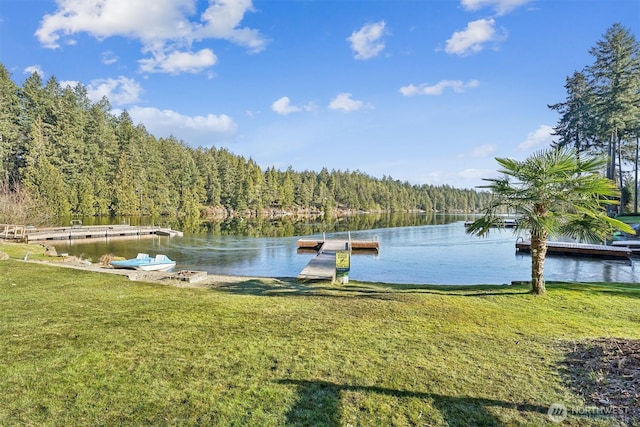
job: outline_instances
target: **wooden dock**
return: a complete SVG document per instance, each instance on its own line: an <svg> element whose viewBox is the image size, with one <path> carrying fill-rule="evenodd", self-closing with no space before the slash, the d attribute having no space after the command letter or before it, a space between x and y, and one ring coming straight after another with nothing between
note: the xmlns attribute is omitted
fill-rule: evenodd
<svg viewBox="0 0 640 427"><path fill-rule="evenodd" d="M518 226L518 219L516 218L505 218L502 222L491 227L494 228L514 228ZM465 228L467 228L475 221L465 221L464 224Z"/></svg>
<svg viewBox="0 0 640 427"><path fill-rule="evenodd" d="M76 225L67 227L26 229L23 239L29 242L36 241L69 240L106 238L125 237L156 236L182 236L182 232L157 226L137 226L123 225L101 226L80 226Z"/></svg>
<svg viewBox="0 0 640 427"><path fill-rule="evenodd" d="M632 250L628 247L568 242L551 241L547 243L547 254L551 254L569 256L573 256L592 257L610 259L619 259L624 258L629 259L632 255ZM528 240L520 240L516 242L516 251L530 253L531 251L531 242Z"/></svg>
<svg viewBox="0 0 640 427"><path fill-rule="evenodd" d="M342 242L343 246L342 250L349 249L354 252L373 253L378 253L379 249L379 242L376 240L343 240L337 239L336 242ZM317 239L299 239L297 243L298 250L302 253L310 251L316 252L320 252L323 246L327 242L332 242L335 240ZM349 244L349 246L345 245Z"/></svg>
<svg viewBox="0 0 640 427"><path fill-rule="evenodd" d="M0 238L11 240L24 240L26 234L26 229L28 228L23 225L5 224L0 224Z"/></svg>
<svg viewBox="0 0 640 427"><path fill-rule="evenodd" d="M635 239L631 240L619 240L611 242L611 245L615 247L623 247L628 248L635 254L639 254L640 252L640 240L638 239Z"/></svg>
<svg viewBox="0 0 640 427"><path fill-rule="evenodd" d="M311 251L317 252L316 256L310 260L296 278L301 281L323 280L336 281L336 251L348 250L352 253L373 253L377 254L379 250L379 242L376 240L354 240L326 239L300 239L297 244L299 253L303 253Z"/></svg>

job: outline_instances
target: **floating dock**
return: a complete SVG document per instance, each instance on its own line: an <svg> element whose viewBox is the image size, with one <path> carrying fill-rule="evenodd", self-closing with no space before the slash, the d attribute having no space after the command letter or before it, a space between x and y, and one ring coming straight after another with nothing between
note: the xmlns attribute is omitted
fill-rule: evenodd
<svg viewBox="0 0 640 427"><path fill-rule="evenodd" d="M376 240L339 240L341 239L333 240L325 240L321 239L317 240L311 239L300 239L297 243L298 250L302 253L309 251L320 252L324 246L325 248L327 242L341 242L342 246L341 250L350 249L353 251L378 253L379 249L379 242Z"/></svg>
<svg viewBox="0 0 640 427"><path fill-rule="evenodd" d="M101 226L82 226L75 225L68 227L44 228L26 228L23 233L18 234L14 234L14 238L19 238L28 242L37 241L68 240L105 238L118 237L129 237L150 236L154 235L161 236L182 236L182 232L157 226L137 226L123 225Z"/></svg>
<svg viewBox="0 0 640 427"><path fill-rule="evenodd" d="M592 257L608 259L618 259L625 258L629 259L632 255L632 250L628 247L568 242L551 241L547 243L547 254L551 254L569 256L573 256ZM516 242L516 251L530 253L531 251L531 242L528 240L521 240Z"/></svg>
<svg viewBox="0 0 640 427"><path fill-rule="evenodd" d="M621 247L628 248L635 254L640 254L640 240L635 239L633 240L620 240L614 241L610 244L615 247Z"/></svg>
<svg viewBox="0 0 640 427"><path fill-rule="evenodd" d="M516 218L505 218L500 224L496 224L491 228L514 228L518 226L518 219ZM464 224L465 228L467 228L475 221L465 221Z"/></svg>
<svg viewBox="0 0 640 427"><path fill-rule="evenodd" d="M379 242L376 240L357 240L321 239L317 240L311 239L299 239L297 245L299 253L317 252L316 256L310 260L296 278L301 281L323 280L336 281L336 252L346 250L352 253L364 253L377 254L379 250Z"/></svg>

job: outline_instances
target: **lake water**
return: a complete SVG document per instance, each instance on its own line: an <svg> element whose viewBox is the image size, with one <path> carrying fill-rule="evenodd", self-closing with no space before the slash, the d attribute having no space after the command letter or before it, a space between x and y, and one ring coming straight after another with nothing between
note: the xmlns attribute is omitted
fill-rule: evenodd
<svg viewBox="0 0 640 427"><path fill-rule="evenodd" d="M530 279L531 259L529 255L515 253L516 235L510 230L496 230L482 238L465 234L463 217L438 221L431 218L417 221L418 225L402 226L349 231L352 239L377 239L381 245L379 255L352 255L350 280L371 281L401 284L503 284ZM219 226L213 232L185 233L184 237L159 237L119 240L115 239L93 241L89 243L80 241L52 242L58 250L97 261L102 254L111 253L128 258L135 257L138 252L153 254L164 253L177 262L176 270L203 270L213 274L277 277L295 277L314 255L297 253L297 240L302 237L321 237L320 226L313 224L291 227L292 236L276 237L252 237L248 235L235 235L229 230L221 231ZM550 281L615 282L636 282L640 280L640 264L636 261L619 261L549 256L545 263L545 279ZM326 232L327 237L344 238L348 236L347 230ZM354 225L362 227L361 222L340 226L331 226L333 230L348 229ZM369 220L368 225L378 226L377 222ZM417 223L412 217L410 223Z"/></svg>

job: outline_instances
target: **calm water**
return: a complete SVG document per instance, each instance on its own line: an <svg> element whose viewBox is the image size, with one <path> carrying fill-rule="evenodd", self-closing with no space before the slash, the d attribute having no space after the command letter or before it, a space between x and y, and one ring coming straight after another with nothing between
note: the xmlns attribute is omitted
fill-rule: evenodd
<svg viewBox="0 0 640 427"><path fill-rule="evenodd" d="M530 255L520 255L515 252L516 235L510 230L498 230L483 238L466 235L463 220L454 218L445 221L423 220L429 224L350 231L352 239L379 239L381 252L377 255L352 255L350 279L360 281L378 281L390 283L441 284L506 284L519 280L529 280L531 260ZM139 252L165 254L177 262L176 270L204 270L212 274L242 275L276 277L295 277L314 255L297 253L296 241L301 237L322 236L316 225L307 224L292 231L297 235L286 237L261 237L239 236L217 230L204 233L187 233L181 238L158 237L122 240L102 240L85 243L78 241L55 243L58 250L97 261L102 254L111 253L128 258L134 257ZM610 281L635 282L640 280L640 264L636 261L614 261L583 258L548 257L544 267L546 280L563 281ZM327 237L347 237L347 231L326 232ZM307 234L299 232L303 230L314 231ZM332 229L350 228L346 226Z"/></svg>

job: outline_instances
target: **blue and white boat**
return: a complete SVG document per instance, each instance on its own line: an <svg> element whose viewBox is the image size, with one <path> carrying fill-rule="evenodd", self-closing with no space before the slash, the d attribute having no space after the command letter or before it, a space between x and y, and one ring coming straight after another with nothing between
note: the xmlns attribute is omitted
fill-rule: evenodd
<svg viewBox="0 0 640 427"><path fill-rule="evenodd" d="M110 265L116 268L130 269L148 271L168 271L175 267L176 262L171 260L165 255L159 254L154 257L152 257L145 253L138 253L137 257L132 259L116 261L111 261Z"/></svg>

